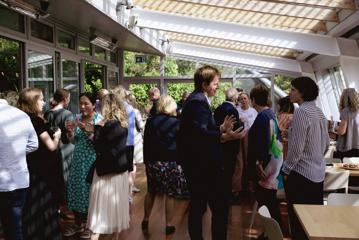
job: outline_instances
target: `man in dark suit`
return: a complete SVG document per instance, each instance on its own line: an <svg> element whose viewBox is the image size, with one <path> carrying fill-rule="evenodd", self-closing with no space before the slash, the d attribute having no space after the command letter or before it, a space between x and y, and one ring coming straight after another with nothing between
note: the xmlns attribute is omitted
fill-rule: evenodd
<svg viewBox="0 0 359 240"><path fill-rule="evenodd" d="M229 141L222 143L223 157L223 162L225 182L226 193L227 203L228 203L232 190L232 179L234 171L236 160L237 155L239 151L240 144L240 140L238 138L237 140ZM238 97L238 91L234 88L230 88L225 91L226 101L219 106L217 108L214 113L214 117L217 125L218 126L223 122L226 116L234 116L236 121L234 125L233 129L239 129L239 128L243 129L243 123L240 121L238 112L235 106L236 101ZM227 216L228 212L229 205L227 205Z"/></svg>
<svg viewBox="0 0 359 240"><path fill-rule="evenodd" d="M194 77L195 89L187 99L182 111L177 147L184 170L190 192L191 198L188 223L189 234L192 240L202 239L202 217L206 210L208 204L212 212L212 240L222 240L226 239L227 226L225 206L226 206L225 193L225 183L221 143L229 140L236 139L240 137L239 131L232 131L234 121L234 117L225 117L224 121L220 127L216 126L211 110L209 97L215 96L218 86L220 74L218 70L210 66L204 66L196 70Z"/></svg>

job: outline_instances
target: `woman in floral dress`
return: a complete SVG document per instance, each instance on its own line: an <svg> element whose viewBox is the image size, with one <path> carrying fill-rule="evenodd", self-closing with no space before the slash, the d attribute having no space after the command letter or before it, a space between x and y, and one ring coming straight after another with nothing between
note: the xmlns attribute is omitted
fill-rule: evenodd
<svg viewBox="0 0 359 240"><path fill-rule="evenodd" d="M86 221L88 210L89 202L90 184L86 180L92 165L96 159L96 155L92 139L93 135L94 125L101 120L101 115L95 111L96 98L88 93L81 93L79 102L81 115L77 122L78 125L75 129L73 124L69 124L67 125L69 132L69 138L72 139L75 144L73 159L69 170L69 174L67 186L67 196L68 208L73 211L75 218L75 223L66 229L64 233L65 236L72 236L79 232L81 238L89 238L91 234L89 230L84 228L84 224Z"/></svg>

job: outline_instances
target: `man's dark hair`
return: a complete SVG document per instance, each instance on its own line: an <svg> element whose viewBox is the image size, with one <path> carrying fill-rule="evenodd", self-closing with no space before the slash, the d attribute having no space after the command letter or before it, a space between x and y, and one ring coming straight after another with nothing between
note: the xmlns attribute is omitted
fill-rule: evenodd
<svg viewBox="0 0 359 240"><path fill-rule="evenodd" d="M198 69L197 69L194 75L194 80L195 90L203 91L202 90L202 84L205 83L209 85L213 80L216 76L220 77L220 73L218 69L214 67L207 65L206 65L202 67Z"/></svg>
<svg viewBox="0 0 359 240"><path fill-rule="evenodd" d="M305 101L312 101L316 99L318 97L319 93L319 89L316 83L311 78L307 77L298 77L291 81L291 85L296 89L302 94L302 99Z"/></svg>
<svg viewBox="0 0 359 240"><path fill-rule="evenodd" d="M250 93L250 97L251 101L255 100L255 103L260 106L268 106L269 104L269 92L267 88L265 86L257 84L253 89L252 89Z"/></svg>

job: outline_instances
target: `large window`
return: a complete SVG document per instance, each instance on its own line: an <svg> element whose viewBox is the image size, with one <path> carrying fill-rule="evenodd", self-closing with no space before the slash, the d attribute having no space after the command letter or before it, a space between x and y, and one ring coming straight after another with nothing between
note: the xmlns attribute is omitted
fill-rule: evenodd
<svg viewBox="0 0 359 240"><path fill-rule="evenodd" d="M108 72L108 84L107 88L110 89L111 89L116 86L118 85L118 73L114 71L110 70Z"/></svg>
<svg viewBox="0 0 359 240"><path fill-rule="evenodd" d="M6 38L0 37L0 94L9 91L14 91L18 92L21 88L21 51L22 43Z"/></svg>
<svg viewBox="0 0 359 240"><path fill-rule="evenodd" d="M89 42L80 38L78 38L78 52L84 54L88 55L89 57L91 54L91 46Z"/></svg>
<svg viewBox="0 0 359 240"><path fill-rule="evenodd" d="M31 20L31 36L35 37L48 42L53 42L53 28L47 25L32 19Z"/></svg>
<svg viewBox="0 0 359 240"><path fill-rule="evenodd" d="M16 31L24 33L25 31L24 16L20 14L10 10L1 6L0 7L0 26L2 26L10 29Z"/></svg>
<svg viewBox="0 0 359 240"><path fill-rule="evenodd" d="M79 94L79 63L72 61L64 59L61 60L62 64L62 73L63 87L71 92L71 98L70 102L69 109L71 112L76 113L78 110Z"/></svg>
<svg viewBox="0 0 359 240"><path fill-rule="evenodd" d="M102 65L97 64L89 62L85 62L85 90L86 92L97 93L97 91L104 87L105 69L106 68Z"/></svg>
<svg viewBox="0 0 359 240"><path fill-rule="evenodd" d="M75 36L72 35L65 32L59 30L58 33L58 42L61 47L66 48L67 48L75 50Z"/></svg>
<svg viewBox="0 0 359 240"><path fill-rule="evenodd" d="M94 45L95 56L97 59L105 61L106 55L106 50L97 46Z"/></svg>
<svg viewBox="0 0 359 240"><path fill-rule="evenodd" d="M53 70L54 66L53 61L53 57L50 55L30 50L28 52L28 58L27 62L28 68L28 78L29 86L38 88L42 89L45 101L49 101L53 95L54 89L54 72Z"/></svg>

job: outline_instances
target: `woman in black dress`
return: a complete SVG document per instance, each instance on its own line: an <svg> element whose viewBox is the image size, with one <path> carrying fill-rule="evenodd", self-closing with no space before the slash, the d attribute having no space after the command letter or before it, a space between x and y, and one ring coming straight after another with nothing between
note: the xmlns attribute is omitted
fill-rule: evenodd
<svg viewBox="0 0 359 240"><path fill-rule="evenodd" d="M62 238L58 222L58 199L56 199L56 187L58 168L59 165L56 161L56 153L61 135L61 131L59 128L56 132L52 132L46 124L42 115L42 109L44 104L42 90L35 88L24 88L20 94L18 104L20 109L29 115L33 124L39 140L39 148L35 151L27 155L27 162L30 175L30 185L23 212L23 229L24 239L35 240L42 240L47 239L56 240Z"/></svg>

